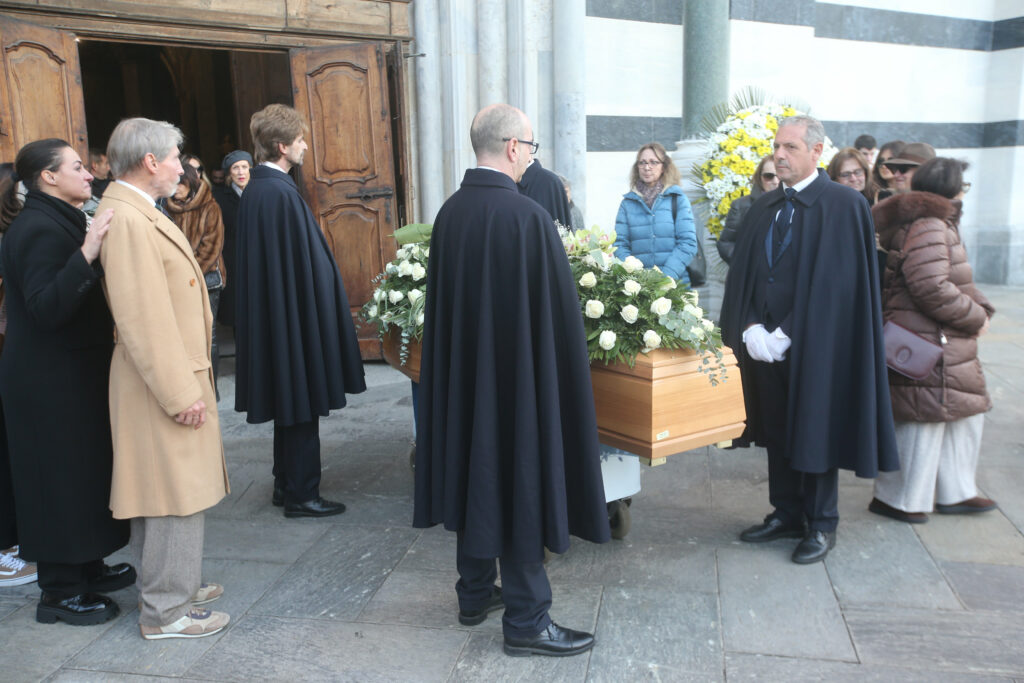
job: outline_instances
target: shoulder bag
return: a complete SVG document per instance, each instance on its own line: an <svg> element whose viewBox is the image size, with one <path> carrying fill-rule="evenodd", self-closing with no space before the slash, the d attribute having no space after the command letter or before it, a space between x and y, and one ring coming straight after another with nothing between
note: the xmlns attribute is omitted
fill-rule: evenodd
<svg viewBox="0 0 1024 683"><path fill-rule="evenodd" d="M697 250L690 262L686 267L690 283L691 288L704 286L706 283L706 260L704 252L701 230L696 221L694 221L695 232L697 245ZM671 196L673 227L675 225L678 209L678 195L673 193Z"/></svg>
<svg viewBox="0 0 1024 683"><path fill-rule="evenodd" d="M929 375L942 356L942 346L934 343L892 321L887 321L883 327L886 362L887 366L895 372L914 380L923 380ZM894 274L894 280L901 274L903 261L901 253L901 258Z"/></svg>

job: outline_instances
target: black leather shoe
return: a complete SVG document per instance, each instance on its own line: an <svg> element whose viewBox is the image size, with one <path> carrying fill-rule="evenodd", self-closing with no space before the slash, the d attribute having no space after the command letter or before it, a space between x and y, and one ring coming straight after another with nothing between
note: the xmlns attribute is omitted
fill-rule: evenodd
<svg viewBox="0 0 1024 683"><path fill-rule="evenodd" d="M766 542L780 538L799 538L805 535L805 529L803 525L794 525L786 524L776 517L768 516L762 524L752 526L740 533L740 539L745 542L754 543Z"/></svg>
<svg viewBox="0 0 1024 683"><path fill-rule="evenodd" d="M40 601L37 606L37 622L51 624L59 620L71 625L92 625L104 623L116 617L120 611L119 606L109 597L93 593L87 593L63 599L58 599L43 592Z"/></svg>
<svg viewBox="0 0 1024 683"><path fill-rule="evenodd" d="M129 563L120 563L112 566L104 565L101 573L89 579L88 584L88 591L95 593L107 593L125 588L135 583L137 578L136 570Z"/></svg>
<svg viewBox="0 0 1024 683"><path fill-rule="evenodd" d="M273 506L280 507L284 506L285 502L285 491L283 488L279 488L275 486L272 496L272 502Z"/></svg>
<svg viewBox="0 0 1024 683"><path fill-rule="evenodd" d="M549 656L570 656L586 652L594 646L595 640L593 634L564 628L552 622L547 628L532 638L519 639L504 637L504 652L511 656L526 656L534 654Z"/></svg>
<svg viewBox="0 0 1024 683"><path fill-rule="evenodd" d="M817 530L810 530L797 547L792 556L793 562L800 564L810 564L824 560L830 550L836 545L836 533Z"/></svg>
<svg viewBox="0 0 1024 683"><path fill-rule="evenodd" d="M487 618L487 614L504 607L500 587L494 586L492 594L484 605L479 609L471 611L460 610L459 615L459 621L462 625L471 626L477 625L481 623Z"/></svg>
<svg viewBox="0 0 1024 683"><path fill-rule="evenodd" d="M347 509L343 503L330 501L320 497L314 499L300 504L286 504L284 507L284 516L289 518L300 517L326 517L341 514Z"/></svg>

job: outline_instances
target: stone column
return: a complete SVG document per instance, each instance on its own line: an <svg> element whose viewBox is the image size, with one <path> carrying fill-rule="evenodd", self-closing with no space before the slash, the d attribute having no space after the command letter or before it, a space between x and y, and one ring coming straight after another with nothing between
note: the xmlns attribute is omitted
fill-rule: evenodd
<svg viewBox="0 0 1024 683"><path fill-rule="evenodd" d="M718 0L686 0L683 20L684 48L683 114L682 139L671 155L683 176L682 186L693 207L696 226L703 238L702 242L707 263L707 284L699 289L701 304L709 316L718 319L727 267L718 256L715 241L706 231L708 204L704 200L704 190L689 179L691 167L706 154L706 142L697 135L701 133L700 122L708 110L729 99L730 30L729 3Z"/></svg>
<svg viewBox="0 0 1024 683"><path fill-rule="evenodd" d="M442 57L442 76L441 90L442 118L440 130L443 141L443 163L446 198L458 188L466 168L475 166L475 157L472 151L469 133L472 117L476 114L478 97L476 4L475 0L440 0L440 45ZM429 135L431 131L423 130L420 135Z"/></svg>
<svg viewBox="0 0 1024 683"><path fill-rule="evenodd" d="M718 0L686 0L683 29L684 35L684 90L682 138L686 139L700 133L699 124L705 113L715 105L728 100L729 91L730 37L729 3Z"/></svg>
<svg viewBox="0 0 1024 683"><path fill-rule="evenodd" d="M508 81L507 18L504 0L477 0L478 81L479 101L479 109L491 104L508 101Z"/></svg>
<svg viewBox="0 0 1024 683"><path fill-rule="evenodd" d="M586 170L585 59L581 46L585 44L586 0L557 0L553 5L553 78L554 100L554 169L568 178L572 186L574 204L585 208Z"/></svg>
<svg viewBox="0 0 1024 683"><path fill-rule="evenodd" d="M419 221L431 223L446 198L444 159L442 136L441 93L441 63L438 0L417 0L412 5L415 37L415 51L425 56L415 58L416 82L417 157L420 183L417 190Z"/></svg>

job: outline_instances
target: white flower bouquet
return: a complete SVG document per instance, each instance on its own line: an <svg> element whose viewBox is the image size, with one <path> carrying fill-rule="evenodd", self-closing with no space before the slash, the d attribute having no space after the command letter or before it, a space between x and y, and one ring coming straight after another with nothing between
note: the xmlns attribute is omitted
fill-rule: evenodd
<svg viewBox="0 0 1024 683"><path fill-rule="evenodd" d="M387 264L384 271L372 280L376 286L371 299L362 307L362 317L367 323L377 324L381 336L393 329L397 329L401 336L401 361L404 365L408 358L410 341L421 341L423 331L427 260L429 255L429 242L415 242L406 244L398 249L395 259Z"/></svg>
<svg viewBox="0 0 1024 683"><path fill-rule="evenodd" d="M607 363L623 362L633 367L637 353L648 353L655 349L691 349L702 355L702 371L707 372L712 384L716 384L723 372L721 332L698 305L698 294L655 268L647 269L635 256L620 260L613 255L615 231L602 232L597 228L572 233L558 226L577 285L590 359ZM717 362L711 363L712 355Z"/></svg>

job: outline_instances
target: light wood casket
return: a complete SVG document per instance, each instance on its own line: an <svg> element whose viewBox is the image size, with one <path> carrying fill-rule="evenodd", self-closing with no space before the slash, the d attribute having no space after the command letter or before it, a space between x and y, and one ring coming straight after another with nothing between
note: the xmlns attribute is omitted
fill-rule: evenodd
<svg viewBox="0 0 1024 683"><path fill-rule="evenodd" d="M694 351L660 349L637 356L634 367L619 363L609 365L593 361L591 372L599 435L602 443L635 453L648 465L664 464L666 456L739 437L744 430L745 412L740 374L732 349L722 347L726 378L713 387L705 373L698 372L702 358Z"/></svg>
<svg viewBox="0 0 1024 683"><path fill-rule="evenodd" d="M382 336L382 349L384 358L387 363L407 376L414 382L419 382L421 358L421 342L411 339L408 344L408 355L405 363L401 363L401 332L396 326L391 326Z"/></svg>

